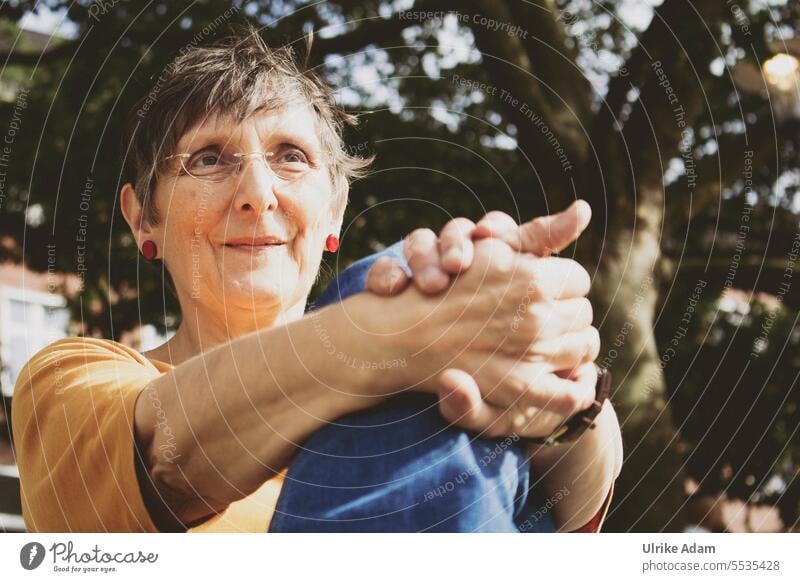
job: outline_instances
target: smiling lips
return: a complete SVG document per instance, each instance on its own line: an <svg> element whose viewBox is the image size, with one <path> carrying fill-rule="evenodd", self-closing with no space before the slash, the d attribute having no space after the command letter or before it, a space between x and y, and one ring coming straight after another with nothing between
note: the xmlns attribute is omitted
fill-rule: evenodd
<svg viewBox="0 0 800 582"><path fill-rule="evenodd" d="M286 244L286 240L271 236L263 237L245 237L228 240L224 243L224 247L251 252L274 247L279 247Z"/></svg>

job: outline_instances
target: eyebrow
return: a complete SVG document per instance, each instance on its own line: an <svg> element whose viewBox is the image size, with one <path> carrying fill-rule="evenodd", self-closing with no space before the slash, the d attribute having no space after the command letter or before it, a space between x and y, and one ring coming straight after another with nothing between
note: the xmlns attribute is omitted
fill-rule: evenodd
<svg viewBox="0 0 800 582"><path fill-rule="evenodd" d="M298 133L294 133L284 130L278 130L268 135L268 141L283 143L294 143L302 148L317 153L322 151L322 144L316 139L310 139L306 136ZM262 137L261 142L265 141Z"/></svg>
<svg viewBox="0 0 800 582"><path fill-rule="evenodd" d="M231 142L231 134L217 129L202 129L191 134L187 134L180 140L176 149L184 152L194 148L201 149L210 145L215 145L222 146ZM318 139L311 140L306 136L302 134L289 131L285 129L279 129L268 134L266 140L261 134L258 139L262 144L268 142L289 143L293 143L306 150L316 154L320 154L324 151L322 145ZM186 139L190 139L189 145L181 146L181 145Z"/></svg>

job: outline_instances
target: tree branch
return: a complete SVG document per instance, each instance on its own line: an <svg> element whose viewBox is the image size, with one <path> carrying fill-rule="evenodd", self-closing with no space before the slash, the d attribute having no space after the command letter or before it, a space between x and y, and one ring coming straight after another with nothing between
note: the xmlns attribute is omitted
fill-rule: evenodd
<svg viewBox="0 0 800 582"><path fill-rule="evenodd" d="M478 14L495 22L528 27L534 38L527 41L527 45L538 45L528 49L518 36L510 35L506 30L494 30L488 26L470 23L477 45L487 63L487 73L494 84L508 91L517 101L516 105L506 102L501 103L518 125L521 132L532 131L531 119L520 114L519 103L535 104L537 114L558 139L573 161L584 161L589 147L588 137L581 125L582 115L586 115L585 101L589 97L577 98L579 88L565 92L572 97L564 100L558 91L561 81L548 88L548 79L552 80L570 67L568 62L545 46L548 40L556 41L558 24L552 11L548 16L543 10L539 17L522 23L509 8L506 0L472 0ZM537 62L532 61L531 54L536 54Z"/></svg>
<svg viewBox="0 0 800 582"><path fill-rule="evenodd" d="M598 135L611 130L627 100L627 95L632 87L641 87L648 75L650 63L657 60L664 60L669 50L675 54L673 32L680 21L686 18L686 0L665 0L656 10L651 24L640 36L638 44L632 51L627 61L621 69L624 73L612 78L609 83L609 87L601 113L602 126L598 128Z"/></svg>
<svg viewBox="0 0 800 582"><path fill-rule="evenodd" d="M693 5L701 13L688 17L685 13L679 27L675 28L656 18L651 26L664 27L673 38L671 42L665 42L657 50L649 49L650 56L655 59L647 64L647 73L642 82L638 99L633 105L629 119L624 123L622 131L633 155L632 166L638 182L661 186L664 168L670 159L681 154L681 149L691 146L686 141L689 129L693 127L705 104L703 78L698 78L696 70L704 70L714 53L715 43L703 41L702 37L712 33L706 29L706 22L714 22L723 7L715 0L704 0Z"/></svg>
<svg viewBox="0 0 800 582"><path fill-rule="evenodd" d="M687 113L687 125L691 126L690 111L696 115L701 94L701 86L693 87L693 83L698 84L702 81L693 77L693 66L699 69L707 64L716 46L711 42L698 42L702 37L712 34L706 24L718 21L726 6L717 0L696 0L690 5L684 0L666 0L655 11L652 22L644 32L622 69L626 73L614 77L610 82L604 105L597 117L593 135L600 137L612 132L620 117L623 106L627 103L629 91L633 88L640 89L640 100L633 105L635 109L641 109L644 102L649 108L652 104L646 100L646 96L664 98L665 88L659 85L654 70L654 63L661 63L661 68L672 85L681 85L680 100ZM659 140L664 139L665 151L674 150L680 138L680 129L672 122L672 130L659 135ZM646 130L646 122L638 125L632 133ZM645 121L640 115L639 122Z"/></svg>
<svg viewBox="0 0 800 582"><path fill-rule="evenodd" d="M532 33L532 38L523 45L527 52L530 62L536 66L539 77L554 90L556 98L564 101L571 111L570 119L573 123L579 121L587 128L590 114L593 89L576 62L578 51L576 44L571 49L567 44L567 35L562 24L563 20L554 0L543 0L544 7L528 2L510 2L510 11L514 18L513 22L525 27L526 37L528 33Z"/></svg>

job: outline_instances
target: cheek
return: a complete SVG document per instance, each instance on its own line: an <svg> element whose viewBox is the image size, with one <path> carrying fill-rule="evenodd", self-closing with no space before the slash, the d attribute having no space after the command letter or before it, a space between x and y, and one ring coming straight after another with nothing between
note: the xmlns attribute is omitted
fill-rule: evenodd
<svg viewBox="0 0 800 582"><path fill-rule="evenodd" d="M331 232L330 217L330 206L319 201L321 197L317 195L306 199L294 199L293 204L285 206L285 214L295 234L293 244L296 259L302 266L310 264L317 265L324 248L325 240L329 234L336 234Z"/></svg>
<svg viewBox="0 0 800 582"><path fill-rule="evenodd" d="M163 222L165 247L165 257L171 270L178 278L180 273L187 274L196 271L205 261L210 250L208 246L208 234L221 216L221 211L210 196L202 196L194 191L186 192L174 192L173 204ZM176 204L174 200L182 200L182 204Z"/></svg>

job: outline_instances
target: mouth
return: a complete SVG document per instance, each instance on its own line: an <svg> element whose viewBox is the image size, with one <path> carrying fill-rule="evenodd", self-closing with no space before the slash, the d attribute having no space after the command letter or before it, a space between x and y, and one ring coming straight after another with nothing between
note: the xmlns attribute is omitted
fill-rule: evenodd
<svg viewBox="0 0 800 582"><path fill-rule="evenodd" d="M251 238L247 238L235 239L227 241L223 244L224 247L236 250L251 252L281 247L287 244L285 240L275 237L261 237Z"/></svg>

